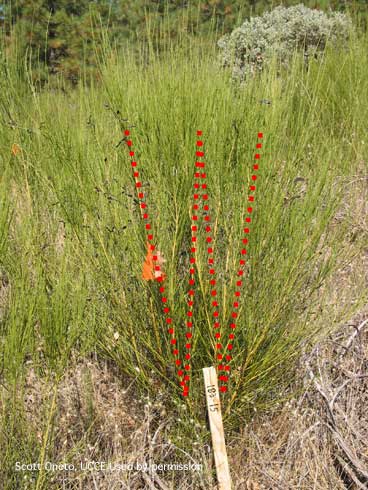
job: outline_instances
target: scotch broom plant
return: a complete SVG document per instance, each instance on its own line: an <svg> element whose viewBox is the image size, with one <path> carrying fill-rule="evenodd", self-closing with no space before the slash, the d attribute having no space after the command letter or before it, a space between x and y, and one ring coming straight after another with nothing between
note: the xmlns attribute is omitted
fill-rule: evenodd
<svg viewBox="0 0 368 490"><path fill-rule="evenodd" d="M255 133L264 132L260 172L249 240L249 263L239 308L231 362L233 367L223 398L226 428L239 428L252 412L277 404L286 395L300 353L358 307L358 303L331 304L328 287L336 271L348 265L365 244L345 200L349 182L361 173L367 158L366 130L368 85L366 37L352 38L342 54L327 47L319 62L311 61L306 72L303 57L295 55L286 74L279 74L276 61L258 78L239 88L231 83L231 69L218 69L216 41L211 44L184 36L179 46L168 40L166 49L158 53L149 43L138 49L119 50L106 44L99 62L100 82L71 89L60 79L59 86L39 91L32 85L32 75L20 80L10 58L1 71L0 195L1 297L1 373L17 387L22 385L27 367L31 366L41 375L63 371L73 355L108 359L139 390L160 395L168 407L187 406L180 434L192 435L193 420L202 423L205 407L201 368L213 363L216 340L212 317L205 228L198 234L196 298L192 308L197 328L191 340L190 395L182 399L167 326L163 321L163 302L158 283L142 279L142 265L147 253L146 233L128 155L119 144L127 127L133 134L143 193L147 199L156 249L162 253L166 301L176 322L187 317L192 230L193 169L198 127L205 136L206 179L213 227L212 244L220 325L228 328L237 289L234 274L239 265L239 245L244 237L243 224L249 205L245 187L252 184ZM185 357L186 329L181 329L178 341Z"/></svg>

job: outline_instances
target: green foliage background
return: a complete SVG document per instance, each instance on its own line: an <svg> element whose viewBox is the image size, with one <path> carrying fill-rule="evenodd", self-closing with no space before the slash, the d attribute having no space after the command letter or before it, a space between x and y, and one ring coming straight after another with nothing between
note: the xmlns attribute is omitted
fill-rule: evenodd
<svg viewBox="0 0 368 490"><path fill-rule="evenodd" d="M215 31L220 34L230 32L251 15L258 15L278 5L296 5L300 0L275 1L271 0L210 0L206 1L190 0L97 0L93 1L49 0L16 0L4 3L0 11L0 24L7 48L10 52L22 57L26 54L32 67L34 81L45 82L50 75L63 74L74 84L82 75L88 79L97 77L96 56L103 43L103 39L107 36L111 42L122 45L127 41L147 41L157 34L156 46L162 46L162 31L165 31L165 39L178 39L184 36L209 36ZM330 9L344 11L349 10L356 16L364 15L368 8L366 0L308 0L303 3L311 8ZM366 27L365 20L361 24Z"/></svg>

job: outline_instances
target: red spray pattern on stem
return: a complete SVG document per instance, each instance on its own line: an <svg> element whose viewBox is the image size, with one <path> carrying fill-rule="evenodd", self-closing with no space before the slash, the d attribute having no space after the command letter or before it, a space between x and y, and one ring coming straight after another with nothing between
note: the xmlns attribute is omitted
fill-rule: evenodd
<svg viewBox="0 0 368 490"><path fill-rule="evenodd" d="M247 245L249 240L249 236L252 224L252 216L255 197L257 174L259 167L259 161L261 157L259 151L262 147L261 141L263 137L263 132L258 133L258 141L256 145L256 152L254 156L255 162L253 165L253 173L251 177L252 184L249 186L248 203L246 215L244 219L244 223L242 245L239 256L239 268L237 272L237 279L236 284L237 288L234 294L233 308L231 314L231 321L229 325L228 337L221 359L225 359L227 362L218 365L219 390L223 393L227 391L227 384L229 380L231 367L230 364L232 359L233 345L238 318L239 301L241 297L241 288L244 282L244 270L248 253Z"/></svg>
<svg viewBox="0 0 368 490"><path fill-rule="evenodd" d="M168 299L165 293L165 287L164 283L166 276L161 269L161 265L163 261L160 252L156 250L150 217L148 211L148 207L145 198L144 192L142 192L142 185L140 178L137 161L135 157L135 153L132 149L133 145L132 139L126 139L126 144L129 149L129 155L131 158L131 165L142 218L144 220L146 232L147 254L145 263L143 265L142 278L147 280L151 279L157 281L160 285L159 290L161 294L161 299L165 321L167 325L167 330L170 337L170 343L172 347L172 354L174 358L175 367L179 367L181 363L179 356L179 348L175 332L175 328L173 319L170 313L170 308L168 305ZM130 137L130 131L125 129L124 134L126 138Z"/></svg>

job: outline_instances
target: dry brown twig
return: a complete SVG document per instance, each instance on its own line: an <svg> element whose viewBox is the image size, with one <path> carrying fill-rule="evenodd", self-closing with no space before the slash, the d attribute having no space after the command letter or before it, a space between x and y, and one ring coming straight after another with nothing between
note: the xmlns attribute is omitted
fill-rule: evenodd
<svg viewBox="0 0 368 490"><path fill-rule="evenodd" d="M344 357L353 347L355 341L368 323L368 319L366 319L357 326L353 325L355 329L354 333L350 335L347 341L338 354L338 362L334 362L334 369L338 374L340 383L334 389L331 385L336 384L337 379L333 380L327 377L327 373L326 369L324 370L325 380L321 369L318 349L316 349L317 362L319 373L319 378L317 378L307 360L307 372L315 388L323 400L327 411L327 421L324 423L331 433L336 446L339 451L336 455L336 459L342 470L358 488L367 489L368 479L368 470L365 463L362 461L355 448L357 444L350 438L349 442L342 432L341 418L349 435L354 434L356 439L358 439L362 446L365 446L366 436L355 429L353 424L349 423L349 418L347 412L340 407L334 408L338 398L342 396L349 384L363 380L368 377L367 375L360 372L356 373L345 369L338 369L338 364L342 362ZM340 379L345 376L347 379Z"/></svg>

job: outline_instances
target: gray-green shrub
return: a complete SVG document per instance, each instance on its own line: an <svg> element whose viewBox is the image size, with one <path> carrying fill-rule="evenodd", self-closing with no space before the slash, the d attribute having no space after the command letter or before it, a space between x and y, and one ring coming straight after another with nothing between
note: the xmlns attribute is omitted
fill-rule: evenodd
<svg viewBox="0 0 368 490"><path fill-rule="evenodd" d="M272 56L276 56L279 62L287 66L295 50L303 50L307 61L311 56L316 57L325 47L328 40L334 45L343 40L347 40L352 29L352 21L346 14L334 13L327 14L321 11L311 9L300 4L289 8L280 6L269 12L246 21L238 28L234 29L232 33L224 36L218 41L218 45L221 49L220 61L223 67L228 66L232 68L232 78L243 81L248 77L262 70L269 62Z"/></svg>

